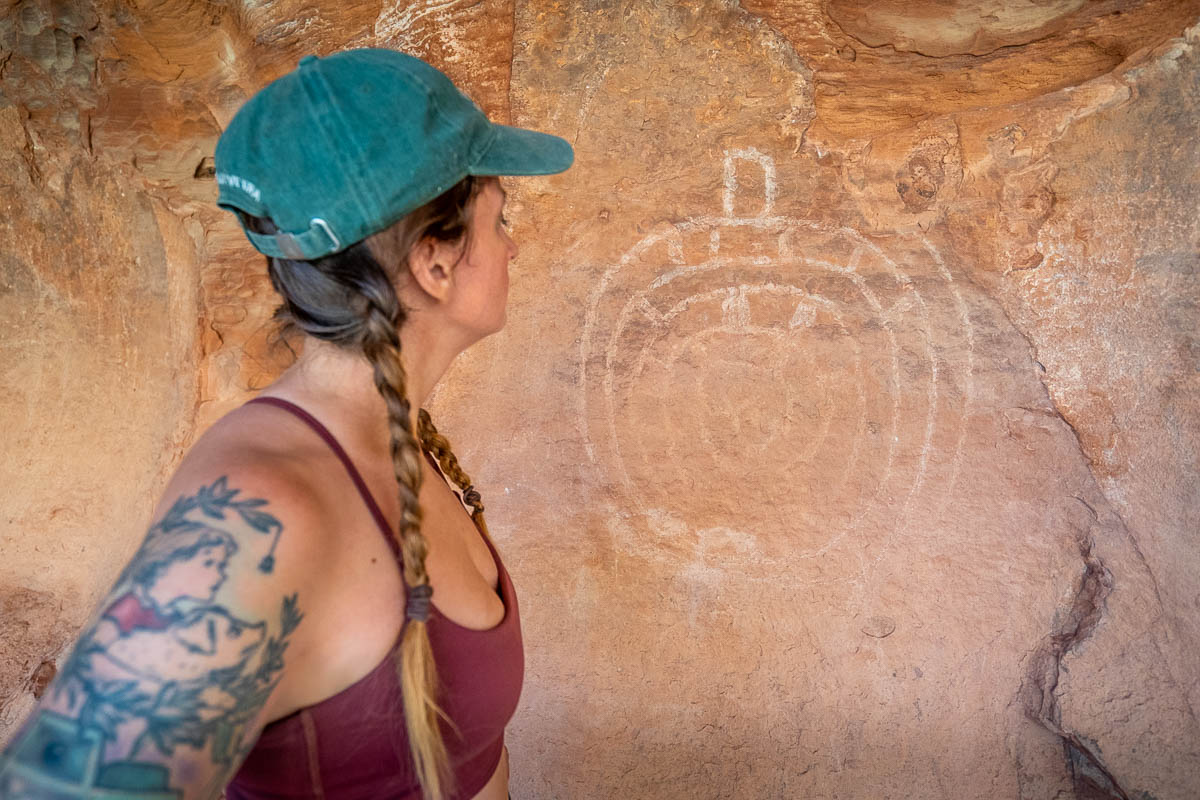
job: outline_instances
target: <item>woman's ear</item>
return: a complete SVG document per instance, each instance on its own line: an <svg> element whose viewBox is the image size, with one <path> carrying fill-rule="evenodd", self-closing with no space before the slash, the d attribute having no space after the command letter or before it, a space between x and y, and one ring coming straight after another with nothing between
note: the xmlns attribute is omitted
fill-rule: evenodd
<svg viewBox="0 0 1200 800"><path fill-rule="evenodd" d="M415 282L423 292L440 302L447 300L453 287L453 269L459 257L459 245L425 237L416 244L410 252L408 260L409 269Z"/></svg>

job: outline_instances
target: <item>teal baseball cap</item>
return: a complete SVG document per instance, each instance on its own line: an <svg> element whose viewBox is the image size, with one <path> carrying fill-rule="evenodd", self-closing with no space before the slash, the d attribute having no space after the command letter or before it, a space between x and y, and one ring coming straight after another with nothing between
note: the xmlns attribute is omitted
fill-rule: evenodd
<svg viewBox="0 0 1200 800"><path fill-rule="evenodd" d="M221 207L253 216L270 218L281 232L270 236L245 230L254 247L268 256L310 260L334 253L384 229L469 176L548 175L568 169L574 156L571 144L558 136L494 123L441 72L417 58L386 49L354 49L322 57L304 56L296 69L261 89L238 111L218 141L214 158Z"/></svg>

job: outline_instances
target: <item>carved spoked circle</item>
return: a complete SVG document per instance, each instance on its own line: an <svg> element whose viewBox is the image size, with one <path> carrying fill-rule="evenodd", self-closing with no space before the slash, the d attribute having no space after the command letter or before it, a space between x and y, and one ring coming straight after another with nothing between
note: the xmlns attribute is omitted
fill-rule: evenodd
<svg viewBox="0 0 1200 800"><path fill-rule="evenodd" d="M939 365L921 287L898 261L857 232L774 215L773 166L757 151L739 151L727 159L724 215L699 216L655 229L606 271L589 304L580 356L582 425L593 462L603 469L637 520L634 547L688 563L715 562L734 554L763 563L792 564L821 555L871 556L889 536L888 513L899 513L923 482L936 430ZM753 216L733 215L736 175L731 160L755 161L766 173L761 211Z"/></svg>

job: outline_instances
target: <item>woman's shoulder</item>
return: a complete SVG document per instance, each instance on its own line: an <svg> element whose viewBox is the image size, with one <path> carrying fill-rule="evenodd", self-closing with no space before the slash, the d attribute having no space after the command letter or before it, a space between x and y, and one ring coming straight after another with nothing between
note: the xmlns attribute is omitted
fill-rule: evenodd
<svg viewBox="0 0 1200 800"><path fill-rule="evenodd" d="M341 679L328 665L328 643L344 644L330 614L355 599L327 534L329 503L307 462L321 456L287 425L244 409L223 418L195 443L170 481L142 543L116 581L36 711L33 725L65 751L96 760L99 745L105 758L151 775L173 771L172 783L221 785L268 720L280 717ZM62 777L57 761L33 764L47 784Z"/></svg>
<svg viewBox="0 0 1200 800"><path fill-rule="evenodd" d="M378 663L392 646L402 615L400 579L384 538L380 536L337 455L313 429L293 415L264 404L250 404L223 416L193 445L163 498L166 507L179 502L209 506L209 511L227 518L220 526L231 531L239 546L238 559L230 561L227 594L236 605L252 605L261 616L283 598L293 598L305 621L295 632L289 668L271 702L267 717L273 719L328 696L362 677L361 665Z"/></svg>
<svg viewBox="0 0 1200 800"><path fill-rule="evenodd" d="M247 404L227 413L202 434L190 448L164 490L153 518L161 519L180 503L242 522L252 532L256 527L281 528L279 547L302 550L305 557L292 562L302 567L330 546L324 534L336 518L339 499L331 489L327 470L338 466L330 448L297 419L263 404Z"/></svg>

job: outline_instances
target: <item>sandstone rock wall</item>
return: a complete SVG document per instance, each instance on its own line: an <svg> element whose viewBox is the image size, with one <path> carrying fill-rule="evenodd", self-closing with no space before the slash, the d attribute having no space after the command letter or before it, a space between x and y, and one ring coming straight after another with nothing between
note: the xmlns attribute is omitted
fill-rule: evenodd
<svg viewBox="0 0 1200 800"><path fill-rule="evenodd" d="M0 16L0 179L8 183L0 237L1 407L6 425L0 578L0 732L12 727L139 536L157 488L194 434L272 377L288 357L271 339L269 289L261 262L213 202L211 149L221 127L253 89L292 67L299 55L368 44L406 49L444 68L496 118L555 131L575 144L578 164L566 175L510 183L517 240L508 329L463 355L435 397L432 411L485 492L494 532L522 594L529 679L510 736L514 796L533 797L1192 798L1200 794L1200 557L1194 544L1200 516L1200 221L1200 1L1006 3L779 0L551 4L521 0L238 4L22 1Z"/></svg>

